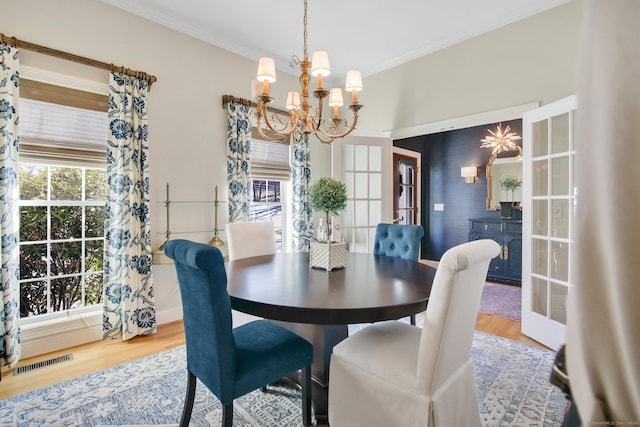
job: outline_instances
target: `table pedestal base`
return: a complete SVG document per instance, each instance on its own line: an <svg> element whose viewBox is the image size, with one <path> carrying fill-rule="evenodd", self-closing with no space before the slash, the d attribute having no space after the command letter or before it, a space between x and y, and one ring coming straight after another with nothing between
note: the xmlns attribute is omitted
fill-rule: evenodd
<svg viewBox="0 0 640 427"><path fill-rule="evenodd" d="M328 425L328 399L329 377L329 367L332 351L334 346L343 340L348 337L348 325L325 325L303 324L277 321L278 324L296 333L306 339L313 344L314 350L314 361L312 367L312 384L313 382L312 395L313 407L317 423L317 425Z"/></svg>

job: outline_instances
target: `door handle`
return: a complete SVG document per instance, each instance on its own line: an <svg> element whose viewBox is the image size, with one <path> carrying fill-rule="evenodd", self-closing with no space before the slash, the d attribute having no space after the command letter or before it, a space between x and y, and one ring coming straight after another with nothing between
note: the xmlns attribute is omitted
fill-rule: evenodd
<svg viewBox="0 0 640 427"><path fill-rule="evenodd" d="M399 222L404 220L404 217L399 217L401 218L395 218L393 219L393 223L398 224L396 223L400 223Z"/></svg>

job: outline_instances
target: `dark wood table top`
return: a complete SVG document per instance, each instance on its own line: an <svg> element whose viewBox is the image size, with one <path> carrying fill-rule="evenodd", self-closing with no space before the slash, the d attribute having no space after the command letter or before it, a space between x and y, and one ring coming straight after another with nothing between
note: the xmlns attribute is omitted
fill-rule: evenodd
<svg viewBox="0 0 640 427"><path fill-rule="evenodd" d="M416 262L398 258L358 253L347 253L346 268L330 272L309 268L309 253L283 253L279 254L246 258L229 262L227 267L228 287L232 307L236 310L269 319L300 323L329 324L363 323L401 318L422 311L426 308L436 270L432 267Z"/></svg>

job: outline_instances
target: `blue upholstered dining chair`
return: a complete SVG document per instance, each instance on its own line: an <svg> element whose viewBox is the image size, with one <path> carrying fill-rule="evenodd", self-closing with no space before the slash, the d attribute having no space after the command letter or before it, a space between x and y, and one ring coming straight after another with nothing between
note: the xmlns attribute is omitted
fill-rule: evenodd
<svg viewBox="0 0 640 427"><path fill-rule="evenodd" d="M373 255L381 255L401 258L411 260L418 261L420 252L421 240L424 235L424 230L422 226L418 225L379 223L376 228L373 251ZM416 325L416 315L411 315L410 318L411 325Z"/></svg>
<svg viewBox="0 0 640 427"><path fill-rule="evenodd" d="M223 427L231 427L233 420L233 403L234 399L302 369L302 413L304 426L311 426L311 365L313 358L313 348L310 343L296 334L267 320L257 320L232 329L230 296L227 291L227 278L222 254L218 248L200 243L177 239L169 241L165 247L165 254L175 262L182 301L186 344L188 378L186 397L180 426L188 426L191 415L198 378L223 404Z"/></svg>

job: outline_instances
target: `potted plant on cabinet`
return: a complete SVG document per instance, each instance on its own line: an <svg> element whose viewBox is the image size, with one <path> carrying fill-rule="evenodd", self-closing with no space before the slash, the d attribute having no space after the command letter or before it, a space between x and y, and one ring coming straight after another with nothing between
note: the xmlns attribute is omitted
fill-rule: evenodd
<svg viewBox="0 0 640 427"><path fill-rule="evenodd" d="M324 269L328 271L345 267L346 260L346 243L342 242L331 242L332 230L331 215L336 215L346 207L347 199L347 193L345 184L335 179L326 177L320 179L311 185L309 189L309 202L312 209L317 212L324 212L325 215L326 233L318 233L318 240L311 240L310 249L310 266L312 267ZM322 218L320 219L319 229L322 224Z"/></svg>
<svg viewBox="0 0 640 427"><path fill-rule="evenodd" d="M499 183L500 188L504 190L507 195L506 197L508 200L508 192L511 191L511 201L500 201L501 211L501 219L511 219L512 215L512 209L514 205L515 200L514 199L515 190L519 189L522 185L522 179L512 175L508 175L500 180Z"/></svg>

